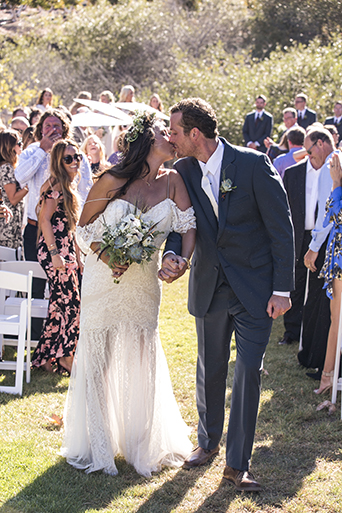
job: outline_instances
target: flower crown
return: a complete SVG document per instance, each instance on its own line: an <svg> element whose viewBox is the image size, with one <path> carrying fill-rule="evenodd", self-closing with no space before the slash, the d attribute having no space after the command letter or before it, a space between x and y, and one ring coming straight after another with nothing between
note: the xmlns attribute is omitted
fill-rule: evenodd
<svg viewBox="0 0 342 513"><path fill-rule="evenodd" d="M144 132L145 128L145 122L151 122L155 116L155 113L149 114L145 112L141 113L135 111L135 115L133 119L133 123L127 131L125 137L127 142L131 143L137 140L138 136Z"/></svg>

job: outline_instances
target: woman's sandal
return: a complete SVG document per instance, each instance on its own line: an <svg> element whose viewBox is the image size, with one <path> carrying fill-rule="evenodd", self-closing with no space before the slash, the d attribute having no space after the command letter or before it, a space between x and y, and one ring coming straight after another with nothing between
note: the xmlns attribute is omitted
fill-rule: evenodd
<svg viewBox="0 0 342 513"><path fill-rule="evenodd" d="M328 372L322 371L322 377L329 377L329 384L322 386L321 383L319 388L314 390L314 393L318 395L325 394L323 393L330 392L328 391L332 388L334 371Z"/></svg>

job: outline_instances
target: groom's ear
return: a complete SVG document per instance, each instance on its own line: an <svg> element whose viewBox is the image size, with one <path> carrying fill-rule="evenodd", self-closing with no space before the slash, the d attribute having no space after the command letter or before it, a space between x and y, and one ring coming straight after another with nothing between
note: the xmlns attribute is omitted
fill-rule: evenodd
<svg viewBox="0 0 342 513"><path fill-rule="evenodd" d="M190 130L189 135L193 141L197 141L201 134L200 130L197 128L195 127Z"/></svg>

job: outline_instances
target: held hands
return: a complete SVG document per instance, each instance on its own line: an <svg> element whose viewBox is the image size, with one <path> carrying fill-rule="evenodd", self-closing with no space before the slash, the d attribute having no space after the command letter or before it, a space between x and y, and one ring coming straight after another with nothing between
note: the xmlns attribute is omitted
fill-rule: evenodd
<svg viewBox="0 0 342 513"><path fill-rule="evenodd" d="M180 256L169 253L169 254L165 255L162 262L162 267L158 272L158 276L160 280L170 283L179 278L185 273L188 267L187 262Z"/></svg>
<svg viewBox="0 0 342 513"><path fill-rule="evenodd" d="M292 306L290 298L276 295L272 295L268 302L267 309L268 310L266 310L270 318L276 319L279 315L282 315L288 311L291 307Z"/></svg>

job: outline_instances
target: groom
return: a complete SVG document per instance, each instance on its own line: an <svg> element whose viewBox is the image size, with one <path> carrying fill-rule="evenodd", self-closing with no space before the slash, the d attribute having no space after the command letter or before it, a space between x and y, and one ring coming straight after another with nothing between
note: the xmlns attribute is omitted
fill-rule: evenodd
<svg viewBox="0 0 342 513"><path fill-rule="evenodd" d="M198 353L197 370L198 446L185 461L184 468L188 469L204 464L218 452L224 423L225 395L231 337L234 330L237 350L226 450L226 464L223 477L241 491L259 491L261 487L249 471L260 393L260 375L264 353L270 336L272 320L285 313L291 306L289 296L294 284L294 248L292 223L286 195L280 178L265 155L256 151L233 146L218 136L216 115L209 104L198 98L183 100L171 108L170 141L181 159L175 165L187 187L197 217L197 236L189 282L189 312L195 316L198 341ZM176 234L170 234L165 251L160 278L170 282L183 274L186 268L181 256L181 243Z"/></svg>

